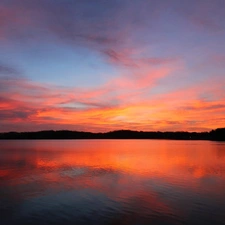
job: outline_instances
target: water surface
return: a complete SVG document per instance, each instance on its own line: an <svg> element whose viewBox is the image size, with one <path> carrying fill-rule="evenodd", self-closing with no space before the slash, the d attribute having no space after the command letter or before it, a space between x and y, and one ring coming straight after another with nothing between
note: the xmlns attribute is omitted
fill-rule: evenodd
<svg viewBox="0 0 225 225"><path fill-rule="evenodd" d="M221 142L199 141L144 140L50 140L24 141L19 140L15 141L0 141L0 225L29 224L39 225L52 224L97 224L129 224L133 225L156 224L189 224L194 225L225 224L225 143Z"/></svg>

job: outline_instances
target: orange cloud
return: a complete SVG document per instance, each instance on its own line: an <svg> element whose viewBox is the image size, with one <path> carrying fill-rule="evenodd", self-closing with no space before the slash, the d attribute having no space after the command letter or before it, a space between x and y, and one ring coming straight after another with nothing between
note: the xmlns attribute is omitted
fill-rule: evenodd
<svg viewBox="0 0 225 225"><path fill-rule="evenodd" d="M73 88L69 89L59 88L52 86L47 87L40 84L36 84L26 80L16 80L16 88L13 81L8 82L6 90L1 90L1 94L0 105L1 109L0 116L4 119L4 123L13 123L25 124L30 123L35 130L35 125L46 124L58 125L58 130L62 125L65 129L66 126L86 130L97 131L119 129L160 130L197 130L195 131L207 130L222 126L224 119L224 97L213 101L198 99L198 95L202 90L194 87L184 90L180 90L163 94L154 95L147 99L146 96L145 88L154 85L154 80L168 74L172 70L166 69L153 71L152 76L143 77L144 81L140 79L128 84L126 82L126 77L113 81L110 87L109 83L99 89L87 90L77 90ZM181 99L177 96L185 96ZM149 79L149 82L144 80Z"/></svg>

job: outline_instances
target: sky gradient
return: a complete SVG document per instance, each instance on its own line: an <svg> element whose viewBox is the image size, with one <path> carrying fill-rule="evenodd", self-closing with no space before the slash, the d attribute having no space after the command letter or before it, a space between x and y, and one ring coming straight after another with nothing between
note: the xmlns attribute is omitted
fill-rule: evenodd
<svg viewBox="0 0 225 225"><path fill-rule="evenodd" d="M225 121L225 0L72 0L1 0L0 5L0 132L15 131L59 130L63 129L89 131L97 132L126 129L149 131L207 131L220 127L224 127Z"/></svg>

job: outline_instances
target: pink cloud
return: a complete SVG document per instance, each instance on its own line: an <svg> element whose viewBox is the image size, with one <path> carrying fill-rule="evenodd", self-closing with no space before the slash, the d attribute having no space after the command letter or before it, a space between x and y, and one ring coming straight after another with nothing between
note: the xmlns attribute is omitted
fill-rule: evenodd
<svg viewBox="0 0 225 225"><path fill-rule="evenodd" d="M4 121L0 131L12 130L17 125L22 130L37 130L43 127L54 127L58 129L64 128L97 131L105 131L117 129L158 130L188 130L195 131L207 130L222 126L224 119L224 104L225 96L221 94L222 83L215 86L209 85L211 81L205 81L204 85L200 86L198 85L183 89L171 91L163 94L161 93L153 95L148 99L146 97L146 92L156 84L157 80L169 75L174 68L166 67L155 69L144 68L143 73L137 78L138 74L134 74L129 78L125 75L97 88L89 89L65 88L33 82L26 79L21 79L5 78L1 80L1 85L6 88L1 88L0 111L0 116ZM213 96L213 101L201 98L199 94L203 92ZM150 72L146 75L144 72ZM12 125L10 130L10 123Z"/></svg>
<svg viewBox="0 0 225 225"><path fill-rule="evenodd" d="M161 37L160 32L164 34L166 30L171 28L164 22L169 16L161 17L165 4L173 12L179 12L195 25L212 30L221 31L224 22L217 19L222 16L223 8L219 9L219 16L215 13L218 8L217 4L201 1L197 3L198 7L194 10L194 4L189 4L189 2L172 5L165 3L155 3L141 2L141 7L134 1L128 5L122 1L116 2L116 10L110 7L100 10L98 4L93 6L91 11L82 1L71 1L71 5L49 2L43 0L25 1L16 0L0 5L0 40L3 45L7 41L27 43L28 40L33 39L38 43L42 40L46 45L50 42L67 44L75 48L79 45L102 54L103 61L119 68L119 74L101 86L94 88L69 88L35 82L19 76L19 72L10 66L0 65L1 80L0 85L0 103L1 131L7 131L15 127L19 130L28 129L40 129L41 127L70 128L95 131L119 129L158 130L192 130L207 130L221 126L224 121L224 80L204 80L206 76L202 76L201 83L195 83L195 77L197 73L201 75L200 70L195 70L193 75L188 75L185 79L193 78L193 82L181 88L175 79L183 79L183 76L174 76L178 73L193 73L184 66L190 62L182 63L183 58L177 53L170 54L174 48L185 56L184 48L174 46L169 49L159 48L155 51L149 49L152 43L163 44L167 39L171 42L170 35ZM168 84L160 85L161 80L170 79L174 73L173 88L167 91ZM223 65L224 57L219 54L213 58L213 65ZM154 88L160 91L155 94L149 94ZM158 27L161 19L166 26ZM196 31L188 26L187 32ZM196 46L196 37L191 44ZM154 36L155 32L160 30L158 36ZM204 64L203 69L209 68ZM214 68L214 73L218 72Z"/></svg>

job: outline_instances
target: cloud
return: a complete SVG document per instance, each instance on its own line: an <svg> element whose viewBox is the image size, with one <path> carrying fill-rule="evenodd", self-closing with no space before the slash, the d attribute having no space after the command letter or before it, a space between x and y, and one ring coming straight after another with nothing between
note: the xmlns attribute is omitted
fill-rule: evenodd
<svg viewBox="0 0 225 225"><path fill-rule="evenodd" d="M148 67L157 66L161 66L167 64L173 64L177 62L178 60L179 59L171 58L164 58L150 57L142 58L136 53L135 55L134 49L124 49L117 52L114 50L112 49L108 49L104 51L104 53L107 57L108 56L110 62L116 64L123 65L129 67L139 68L145 66L150 66Z"/></svg>
<svg viewBox="0 0 225 225"><path fill-rule="evenodd" d="M188 22L196 28L197 28L196 31L201 31L202 29L209 32L221 32L225 27L224 19L225 7L225 3L223 0L207 1L201 0L197 0L199 1L185 1L181 2L179 1L175 1L176 3L176 11L187 19Z"/></svg>
<svg viewBox="0 0 225 225"><path fill-rule="evenodd" d="M224 110L225 108L225 104L221 104L211 103L206 105L206 104L203 103L198 106L195 105L182 107L181 109L186 110L190 110L190 111L194 110L198 110L200 109L205 111L212 110Z"/></svg>
<svg viewBox="0 0 225 225"><path fill-rule="evenodd" d="M1 78L3 76L16 75L16 76L20 75L20 71L17 69L11 66L5 65L5 64L0 62L0 74Z"/></svg>
<svg viewBox="0 0 225 225"><path fill-rule="evenodd" d="M74 47L81 46L95 50L107 57L114 62L119 62L124 65L131 66L135 65L131 58L124 56L129 54L129 51L135 52L145 48L147 42L140 39L140 32L145 30L149 23L153 23L155 14L154 13L155 10L153 6L158 4L152 2L150 5L147 1L134 2L120 1L100 1L94 2L90 0L86 1L67 1L69 2L42 0L35 0L31 2L18 0L13 0L8 2L3 1L0 8L1 20L2 25L0 29L0 34L5 40L18 41L25 44L30 40L37 42L43 41L46 42L61 42L70 45ZM157 64L161 63L160 58L154 57L146 60L150 64ZM137 13L136 7L140 8L139 11L144 13ZM145 58L140 60L144 62ZM149 38L148 43L149 46Z"/></svg>
<svg viewBox="0 0 225 225"><path fill-rule="evenodd" d="M21 108L18 110L1 110L0 113L0 119L3 120L13 120L11 119L20 120L27 120L30 116L34 114L34 112L28 110L28 111L25 109Z"/></svg>
<svg viewBox="0 0 225 225"><path fill-rule="evenodd" d="M218 89L218 85L213 87L206 83L200 87L196 84L196 87L190 87L186 89L175 90L172 92L159 93L146 97L148 92L155 84L154 82L172 72L174 68L168 68L164 70L160 68L151 70L148 76L135 80L135 76L130 80L126 75L96 88L89 89L61 87L34 82L24 78L12 77L2 77L0 84L2 85L0 89L0 116L2 119L1 131L13 130L13 127L19 127L23 130L37 130L47 124L46 128L51 126L58 129L74 129L96 131L107 131L117 129L158 130L188 130L193 131L204 130L208 130L222 125L224 121L224 99L219 95L214 97L213 101L198 99L200 93L208 91L208 95ZM183 98L178 98L178 96L186 96ZM204 119L201 115L204 114ZM10 130L10 123L12 125Z"/></svg>
<svg viewBox="0 0 225 225"><path fill-rule="evenodd" d="M97 1L87 0L68 1L54 0L2 0L0 4L0 45L19 46L23 49L30 43L43 47L51 43L55 47L68 45L74 52L80 47L97 52L104 62L117 67L119 74L109 79L105 83L94 88L66 87L35 82L30 79L10 62L0 64L0 117L5 120L1 122L9 131L10 124L25 129L33 127L39 129L43 123L48 127L63 127L96 130L111 130L120 128L150 130L204 129L209 129L221 124L216 118L224 119L224 91L223 78L220 82L213 80L205 82L206 76L200 71L193 70L194 64L191 46L196 46L196 53L199 49L199 45L205 47L208 39L203 44L199 43L206 31L214 37L214 31L221 32L224 27L224 1L180 1L176 0L168 1L127 1L101 0ZM224 56L219 54L211 60L213 65L218 65L223 69ZM210 39L210 43L217 44L216 39ZM204 32L196 31L199 26L203 28ZM214 67L210 77L218 71ZM202 65L206 71L207 65ZM202 113L206 114L202 120ZM198 80L200 76L204 78ZM188 76L184 77L185 72ZM211 48L209 53L211 57ZM205 54L204 50L201 54ZM184 85L180 85L183 81Z"/></svg>

